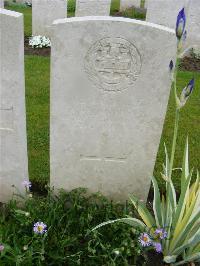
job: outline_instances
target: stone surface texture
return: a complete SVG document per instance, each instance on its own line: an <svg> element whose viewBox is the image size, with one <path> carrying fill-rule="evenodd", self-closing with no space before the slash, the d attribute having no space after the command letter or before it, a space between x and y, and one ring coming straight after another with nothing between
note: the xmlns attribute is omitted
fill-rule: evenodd
<svg viewBox="0 0 200 266"><path fill-rule="evenodd" d="M166 26L175 29L176 21L178 13L183 7L188 7L190 1L186 0L148 0L147 3L147 10L146 21Z"/></svg>
<svg viewBox="0 0 200 266"><path fill-rule="evenodd" d="M198 0L148 0L147 3L147 14L146 19L147 21L170 27L171 28L175 28L178 13L184 6L185 8L186 15L187 21L186 27L187 33L187 38L184 44L184 48L188 48L194 45L199 45L200 47L200 1Z"/></svg>
<svg viewBox="0 0 200 266"><path fill-rule="evenodd" d="M4 0L0 0L0 8L4 8Z"/></svg>
<svg viewBox="0 0 200 266"><path fill-rule="evenodd" d="M26 192L22 185L22 181L28 178L28 167L27 150L26 129L25 100L24 64L24 50L23 15L15 12L4 9L0 9L0 90L0 202L5 202L11 199L13 192L17 193L17 190L11 186L14 185L21 193Z"/></svg>
<svg viewBox="0 0 200 266"><path fill-rule="evenodd" d="M120 0L120 11L122 11L126 9L134 6L135 7L140 7L141 1L142 0Z"/></svg>
<svg viewBox="0 0 200 266"><path fill-rule="evenodd" d="M70 190L79 187L85 187L92 191L101 191L104 195L117 200L126 200L129 194L133 193L141 199L146 200L149 189L167 106L171 83L168 68L170 60L174 58L176 50L176 40L174 31L161 26L132 19L105 17L87 17L61 20L54 21L52 32L51 88L50 142L51 172L51 185L57 188L63 188Z"/></svg>
<svg viewBox="0 0 200 266"><path fill-rule="evenodd" d="M75 16L79 17L82 16L109 16L110 14L111 0L100 0L102 1L96 0L77 0L76 3L76 9Z"/></svg>
<svg viewBox="0 0 200 266"><path fill-rule="evenodd" d="M198 0L191 0L188 10L188 19L187 34L186 45L187 47L196 46L200 47L200 1Z"/></svg>
<svg viewBox="0 0 200 266"><path fill-rule="evenodd" d="M59 19L66 18L67 16L67 1L65 0L32 0L32 33L34 36L39 35L50 37L51 33L51 24L52 24L54 20Z"/></svg>

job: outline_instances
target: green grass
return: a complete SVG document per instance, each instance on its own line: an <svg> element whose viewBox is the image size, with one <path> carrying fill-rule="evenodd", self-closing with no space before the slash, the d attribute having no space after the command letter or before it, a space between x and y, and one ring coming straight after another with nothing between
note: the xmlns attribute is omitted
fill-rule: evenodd
<svg viewBox="0 0 200 266"><path fill-rule="evenodd" d="M25 36L31 36L32 34L32 9L29 7L24 6L26 5L13 4L8 6L7 6L4 8L11 10L21 13L25 14L24 15L24 32Z"/></svg>
<svg viewBox="0 0 200 266"><path fill-rule="evenodd" d="M84 266L103 266L101 265L112 266L135 265L140 266L144 265L145 257L138 242L139 232L134 230L128 225L116 223L93 232L89 231L101 222L126 216L132 211L132 207L127 205L114 204L103 197L97 194L87 197L83 190L78 190L68 193L61 193L59 197L50 193L45 197L39 197L27 198L23 206L17 206L15 202L11 202L6 206L0 206L0 244L4 244L4 250L0 252L0 266L62 266L75 266L79 265ZM43 235L34 234L33 229L33 225L39 221L44 222L47 226L47 234ZM115 253L115 250L119 252L118 257Z"/></svg>
<svg viewBox="0 0 200 266"><path fill-rule="evenodd" d="M195 88L193 93L186 104L186 105L181 111L179 126L177 145L177 148L175 156L174 167L182 167L182 161L184 149L186 139L187 135L189 139L190 163L191 167L194 167L195 171L199 168L200 164L200 108L199 110L200 102L200 73L194 72L179 71L177 81L179 92L185 87L191 78L195 77ZM162 164L164 161L164 141L166 144L169 152L171 151L171 147L173 135L174 122L175 106L174 94L171 93L169 101L168 108L164 125L159 149L156 163L154 171L154 175L157 177L161 176L160 173L162 169ZM180 187L180 171L174 171L174 182L178 191ZM160 179L159 179L161 184L161 178Z"/></svg>
<svg viewBox="0 0 200 266"><path fill-rule="evenodd" d="M48 181L49 177L49 99L50 65L49 66L50 60L48 57L30 56L25 56L26 97L27 122L28 136L28 147L29 167L29 171L30 179L36 183L42 185Z"/></svg>
<svg viewBox="0 0 200 266"><path fill-rule="evenodd" d="M31 180L40 184L43 185L49 180L49 66L49 58L36 56L25 56L26 76L26 92L28 136L29 160L29 171ZM196 87L188 102L181 112L180 125L178 137L178 143L175 161L175 167L181 167L181 163L185 140L188 134L190 145L190 161L192 166L196 169L200 164L200 140L199 136L200 128L200 120L199 111L200 95L199 91L200 85L200 74L198 73L186 72L180 71L178 75L178 86L181 90L193 76L195 79ZM170 151L173 132L174 116L174 98L172 93L170 98L163 131L155 167L154 175L159 178L164 158L164 141ZM175 182L179 189L179 177L178 172L174 172L177 176Z"/></svg>
<svg viewBox="0 0 200 266"><path fill-rule="evenodd" d="M42 186L49 181L49 67L49 58L34 56L25 56L26 78L26 92L27 114L28 139L29 159L29 167L30 179ZM194 75L196 84L194 92L186 105L181 112L180 127L178 137L178 143L175 161L175 167L181 167L181 163L185 140L188 134L190 146L190 163L196 170L200 163L200 118L199 114L200 96L199 90L200 86L200 74L196 72L197 73L179 71L178 78L178 86L181 90ZM162 164L164 160L164 140L170 152L173 132L174 114L174 98L172 93L170 98L163 131L154 172L154 175L159 178L161 184L160 172L162 168ZM25 34L30 36L31 14L31 9L15 5L11 8L25 13ZM114 0L112 3L112 12L119 10L119 0ZM177 170L174 174L176 186L178 189L180 184L179 179L180 174ZM73 15L74 9L74 2L71 0L68 5L69 10Z"/></svg>
<svg viewBox="0 0 200 266"><path fill-rule="evenodd" d="M5 7L7 9L22 13L24 14L24 28L25 36L31 36L32 34L32 10L31 8L21 4L11 4ZM123 12L122 11L122 16L131 18L140 19L145 19L145 14L137 12L137 10L131 9ZM73 17L75 14L75 0L68 0L68 9L66 12L67 16L69 17ZM110 14L114 16L119 10L120 0L112 0L111 10Z"/></svg>

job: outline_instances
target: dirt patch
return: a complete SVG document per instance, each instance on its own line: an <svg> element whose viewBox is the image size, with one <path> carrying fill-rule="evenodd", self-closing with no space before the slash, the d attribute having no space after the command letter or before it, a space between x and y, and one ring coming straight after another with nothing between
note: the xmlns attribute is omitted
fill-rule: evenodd
<svg viewBox="0 0 200 266"><path fill-rule="evenodd" d="M192 57L185 57L181 60L180 69L184 71L189 71L200 72L200 59L199 59Z"/></svg>
<svg viewBox="0 0 200 266"><path fill-rule="evenodd" d="M29 45L29 39L27 36L25 39L24 45L24 49L25 55L31 55L44 56L46 57L50 56L51 49L50 47L46 48L33 48L30 46Z"/></svg>

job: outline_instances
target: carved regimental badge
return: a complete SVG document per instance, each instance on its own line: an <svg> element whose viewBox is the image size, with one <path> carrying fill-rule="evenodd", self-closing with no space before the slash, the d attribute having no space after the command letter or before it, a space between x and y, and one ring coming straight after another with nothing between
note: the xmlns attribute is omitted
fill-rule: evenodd
<svg viewBox="0 0 200 266"><path fill-rule="evenodd" d="M97 86L105 91L121 91L128 88L137 78L140 72L141 68L141 57L139 52L133 44L128 41L124 39L119 37L113 38L108 37L100 40L95 43L89 50L85 58L85 69L91 81Z"/></svg>

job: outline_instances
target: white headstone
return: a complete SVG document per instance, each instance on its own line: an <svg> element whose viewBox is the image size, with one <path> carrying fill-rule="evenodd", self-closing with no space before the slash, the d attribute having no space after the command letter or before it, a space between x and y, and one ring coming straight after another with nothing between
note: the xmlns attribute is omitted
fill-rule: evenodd
<svg viewBox="0 0 200 266"><path fill-rule="evenodd" d="M177 16L179 12L183 7L187 8L189 4L189 0L148 0L147 3L147 8L146 21L166 26L175 29Z"/></svg>
<svg viewBox="0 0 200 266"><path fill-rule="evenodd" d="M120 0L120 9L121 11L134 6L135 7L140 7L141 1L142 0Z"/></svg>
<svg viewBox="0 0 200 266"><path fill-rule="evenodd" d="M67 1L65 0L32 0L32 33L34 36L39 35L50 37L51 33L50 27L54 20L67 17Z"/></svg>
<svg viewBox="0 0 200 266"><path fill-rule="evenodd" d="M76 10L75 15L79 17L82 16L109 16L110 14L111 0L100 0L102 1L96 0L76 0Z"/></svg>
<svg viewBox="0 0 200 266"><path fill-rule="evenodd" d="M187 24L188 22L187 31L186 47L196 46L200 47L200 0L191 0L188 11L188 19Z"/></svg>
<svg viewBox="0 0 200 266"><path fill-rule="evenodd" d="M5 202L12 197L13 192L18 192L11 186L13 185L22 193L25 191L21 181L28 178L27 141L26 140L26 126L25 103L25 93L24 70L24 44L23 21L23 15L15 12L4 9L0 9L0 35L1 39L0 44L0 202Z"/></svg>
<svg viewBox="0 0 200 266"><path fill-rule="evenodd" d="M4 8L4 0L0 0L0 8Z"/></svg>
<svg viewBox="0 0 200 266"><path fill-rule="evenodd" d="M147 5L147 14L146 19L147 21L170 27L175 29L176 25L177 16L180 10L184 7L185 7L186 18L187 20L186 26L187 34L187 38L184 45L184 48L188 48L191 46L196 45L200 45L200 1L198 0L148 0Z"/></svg>
<svg viewBox="0 0 200 266"><path fill-rule="evenodd" d="M168 67L170 60L174 57L176 49L176 40L174 31L164 27L137 20L111 17L87 17L61 20L54 21L52 32L51 87L51 116L50 139L51 175L51 185L57 188L64 188L68 190L79 187L85 187L92 191L100 191L108 197L119 200L127 199L129 194L133 193L142 199L146 199L148 193L166 111L171 84Z"/></svg>

